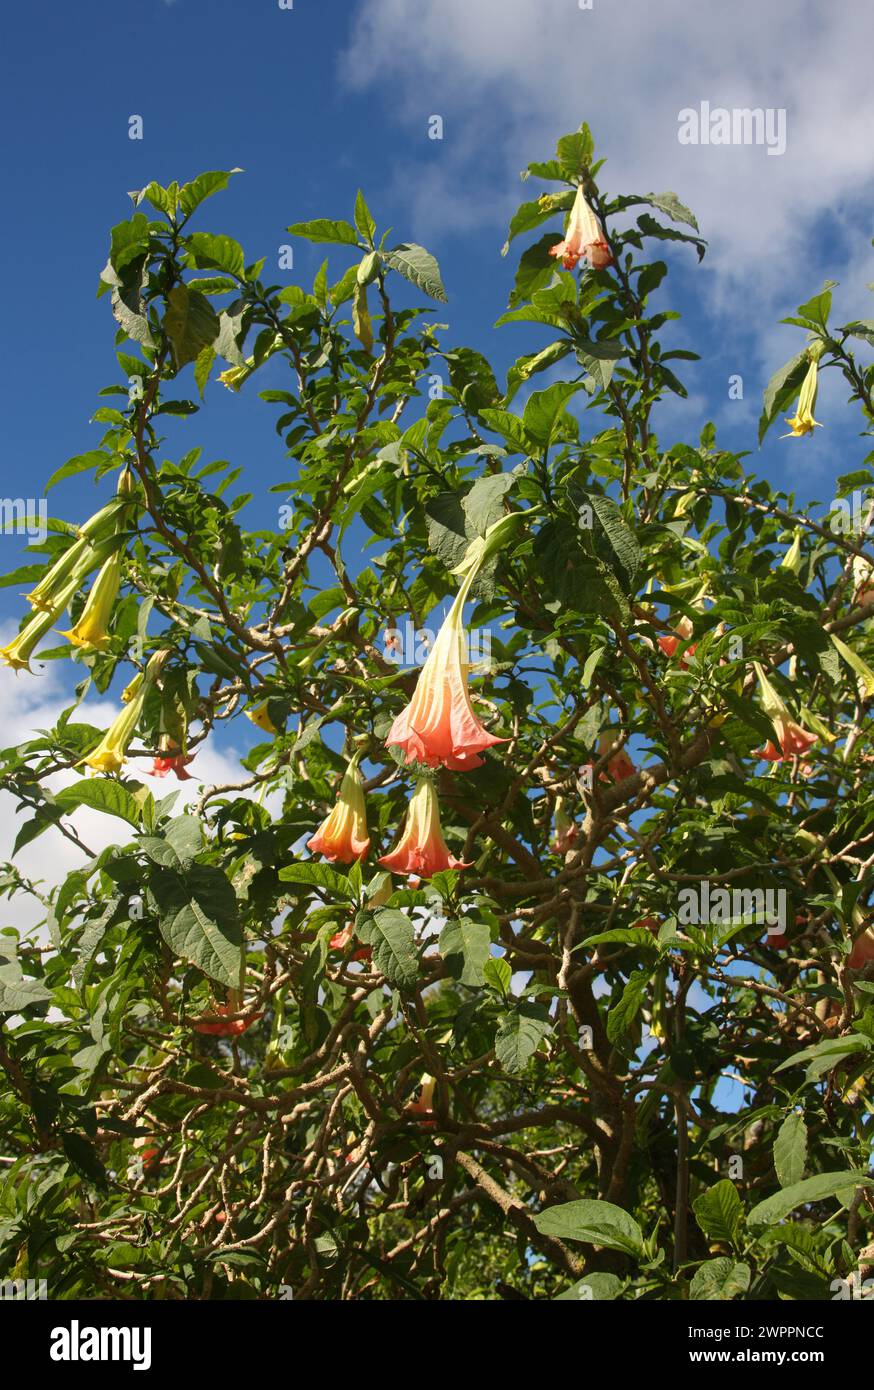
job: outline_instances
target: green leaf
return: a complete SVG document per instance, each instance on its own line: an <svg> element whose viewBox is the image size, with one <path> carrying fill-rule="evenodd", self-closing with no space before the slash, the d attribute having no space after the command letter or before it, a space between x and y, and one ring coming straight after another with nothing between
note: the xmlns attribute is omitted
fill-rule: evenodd
<svg viewBox="0 0 874 1390"><path fill-rule="evenodd" d="M748 1265L736 1262L726 1256L706 1262L698 1268L691 1282L689 1296L692 1301L730 1301L738 1295L746 1293L750 1286L751 1271Z"/></svg>
<svg viewBox="0 0 874 1390"><path fill-rule="evenodd" d="M399 910L392 908L382 908L372 914L368 913L361 914L356 924L356 933L365 944L370 944L373 949L373 965L392 983L403 986L413 986L418 979L418 965L411 919Z"/></svg>
<svg viewBox="0 0 874 1390"><path fill-rule="evenodd" d="M550 196L548 202L544 203L539 199L523 203L517 210L511 221L506 242L502 248L501 254L505 256L509 250L510 244L515 237L539 226L544 222L555 216L556 212L571 207L575 194L570 190L566 197L560 195Z"/></svg>
<svg viewBox="0 0 874 1390"><path fill-rule="evenodd" d="M447 569L454 569L461 561L473 536L470 531L466 512L458 496L451 492L444 492L429 500L424 506L428 521L428 540L430 549L436 554Z"/></svg>
<svg viewBox="0 0 874 1390"><path fill-rule="evenodd" d="M786 1117L780 1129L774 1144L774 1163L778 1179L782 1188L792 1187L802 1180L806 1163L807 1149L807 1129L803 1116L794 1112Z"/></svg>
<svg viewBox="0 0 874 1390"><path fill-rule="evenodd" d="M354 226L343 220L315 219L310 221L293 224L286 228L289 233L300 236L317 243L328 244L358 245L359 237Z"/></svg>
<svg viewBox="0 0 874 1390"><path fill-rule="evenodd" d="M111 297L111 306L113 315L129 338L147 348L151 349L154 345L147 318L139 309L143 305L138 295L130 296L137 307L132 307L118 290L113 289Z"/></svg>
<svg viewBox="0 0 874 1390"><path fill-rule="evenodd" d="M576 177L583 174L591 164L594 151L593 139L588 125L584 123L578 132L561 137L558 141L556 150L557 158L565 174L571 177Z"/></svg>
<svg viewBox="0 0 874 1390"><path fill-rule="evenodd" d="M840 1196L845 1205L850 1199L855 1188L861 1186L869 1188L874 1187L874 1179L861 1170L842 1171L819 1174L788 1187L759 1203L748 1213L747 1222L749 1226L772 1225L785 1219L792 1211L801 1206Z"/></svg>
<svg viewBox="0 0 874 1390"><path fill-rule="evenodd" d="M664 227L648 214L642 214L637 220L637 226L642 234L661 240L678 241L695 245L699 261L703 259L706 249L706 243L703 239L669 228Z"/></svg>
<svg viewBox="0 0 874 1390"><path fill-rule="evenodd" d="M200 269L211 268L218 269L238 278L242 278L245 263L243 250L239 243L227 236L196 232L191 235L187 243L187 247L196 267Z"/></svg>
<svg viewBox="0 0 874 1390"><path fill-rule="evenodd" d="M641 1009L651 975L648 971L638 971L631 975L624 987L620 1000L610 1007L607 1016L607 1035L611 1043L616 1043L628 1032Z"/></svg>
<svg viewBox="0 0 874 1390"><path fill-rule="evenodd" d="M489 957L491 940L488 926L471 920L466 916L461 916L457 921L447 921L441 932L438 949L451 976L468 987L482 987L485 981L483 968Z"/></svg>
<svg viewBox="0 0 874 1390"><path fill-rule="evenodd" d="M771 378L765 390L763 411L760 418L758 439L761 444L767 430L777 417L785 411L798 393L809 366L806 348L782 366Z"/></svg>
<svg viewBox="0 0 874 1390"><path fill-rule="evenodd" d="M555 232L550 232L524 251L520 259L514 286L509 299L511 309L530 299L534 293L548 284L557 273L557 262L549 253L551 248L557 245L561 238Z"/></svg>
<svg viewBox="0 0 874 1390"><path fill-rule="evenodd" d="M51 994L39 981L24 975L17 961L8 961L0 956L0 1014L20 1012L31 1006L46 1003L51 999Z"/></svg>
<svg viewBox="0 0 874 1390"><path fill-rule="evenodd" d="M781 1063L775 1069L775 1074L813 1060L818 1061L833 1058L835 1064L842 1056L861 1051L870 1051L873 1041L864 1035L855 1033L836 1038L831 1038L803 1049Z"/></svg>
<svg viewBox="0 0 874 1390"><path fill-rule="evenodd" d="M107 1175L102 1162L93 1144L84 1136L64 1131L61 1137L64 1152L71 1166L79 1176L91 1182L97 1187L105 1189L108 1185Z"/></svg>
<svg viewBox="0 0 874 1390"><path fill-rule="evenodd" d="M693 1211L699 1227L710 1240L735 1245L743 1214L741 1200L733 1183L728 1178L718 1182L703 1193L692 1203Z"/></svg>
<svg viewBox="0 0 874 1390"><path fill-rule="evenodd" d="M554 1236L564 1240L572 1240L620 1251L638 1258L644 1255L644 1238L640 1227L631 1215L623 1209L606 1201L579 1200L552 1207L534 1216L534 1224L541 1234Z"/></svg>
<svg viewBox="0 0 874 1390"><path fill-rule="evenodd" d="M362 238L368 245L372 245L376 229L376 223L371 214L362 191L359 190L356 197L355 210L355 224Z"/></svg>
<svg viewBox="0 0 874 1390"><path fill-rule="evenodd" d="M203 834L201 820L195 815L183 814L170 821L166 828L166 838L181 863L185 863L193 858L203 848Z"/></svg>
<svg viewBox="0 0 874 1390"><path fill-rule="evenodd" d="M232 175L243 172L241 168L235 168L227 172L221 171L206 171L182 187L179 194L179 203L184 214L188 216L206 199L214 193L227 187L228 181Z"/></svg>
<svg viewBox="0 0 874 1390"><path fill-rule="evenodd" d="M116 779L99 778L84 778L74 784L59 791L55 797L56 804L67 814L83 805L119 818L136 827L141 822L141 808L135 797Z"/></svg>
<svg viewBox="0 0 874 1390"><path fill-rule="evenodd" d="M352 315L353 330L365 352L371 353L374 345L374 338L371 318L368 306L366 287L358 283L354 293Z"/></svg>
<svg viewBox="0 0 874 1390"><path fill-rule="evenodd" d="M480 536L484 536L489 527L504 514L502 500L517 481L515 474L511 473L488 474L477 480L463 501L463 508L468 524L468 529Z"/></svg>
<svg viewBox="0 0 874 1390"><path fill-rule="evenodd" d="M578 1281L556 1297L554 1301L612 1301L618 1298L623 1288L622 1281L615 1275L604 1272L594 1272Z"/></svg>
<svg viewBox="0 0 874 1390"><path fill-rule="evenodd" d="M642 562L642 553L634 536L627 524L619 507L611 498L595 493L588 493L588 499L616 556L629 579L633 579Z"/></svg>
<svg viewBox="0 0 874 1390"><path fill-rule="evenodd" d="M448 302L437 261L425 248L413 243L402 243L383 254L383 260L388 267L395 270L430 297L441 302Z"/></svg>
<svg viewBox="0 0 874 1390"><path fill-rule="evenodd" d="M832 301L831 290L835 282L826 282L824 289L810 300L799 306L798 311L799 316L812 322L826 331Z"/></svg>
<svg viewBox="0 0 874 1390"><path fill-rule="evenodd" d="M562 421L568 401L581 389L581 382L558 382L542 391L532 393L526 405L523 418L523 428L529 436L543 446L549 446L561 431Z"/></svg>
<svg viewBox="0 0 874 1390"><path fill-rule="evenodd" d="M212 344L218 335L220 326L218 317L205 296L182 285L177 285L167 295L168 307L165 314L163 326L172 344L174 358L178 369L197 358L204 347Z"/></svg>
<svg viewBox="0 0 874 1390"><path fill-rule="evenodd" d="M696 219L688 207L683 204L674 192L668 191L661 194L650 193L646 197L636 198L634 202L643 202L658 209L666 214L674 221L690 225L695 231L699 231L699 226Z"/></svg>
<svg viewBox="0 0 874 1390"><path fill-rule="evenodd" d="M483 969L483 974L485 982L495 988L506 999L509 995L512 973L510 966L503 957L490 956Z"/></svg>
<svg viewBox="0 0 874 1390"><path fill-rule="evenodd" d="M201 399L203 399L206 386L217 355L213 345L206 345L198 355L195 361L195 380Z"/></svg>
<svg viewBox="0 0 874 1390"><path fill-rule="evenodd" d="M521 1072L542 1041L552 1031L552 1021L546 1006L529 1001L522 1001L499 1020L495 1041L497 1060L506 1071L512 1074Z"/></svg>
<svg viewBox="0 0 874 1390"><path fill-rule="evenodd" d="M72 457L52 474L46 485L46 491L59 482L85 471L100 467L110 461L111 457L101 450L96 450Z"/></svg>
<svg viewBox="0 0 874 1390"><path fill-rule="evenodd" d="M147 254L149 249L149 227L148 220L143 213L136 213L130 220L116 225L112 228L111 235L110 264L117 273L123 270L125 266Z"/></svg>
<svg viewBox="0 0 874 1390"><path fill-rule="evenodd" d="M481 411L481 418L492 431L502 436L510 447L512 451L527 454L529 447L529 441L521 419L507 410L487 408Z"/></svg>
<svg viewBox="0 0 874 1390"><path fill-rule="evenodd" d="M354 901L355 896L348 878L345 874L330 866L312 861L307 861L286 866L279 870L279 877L282 881L307 885L319 888L334 896L347 901Z"/></svg>
<svg viewBox="0 0 874 1390"><path fill-rule="evenodd" d="M613 339L598 340L574 339L574 348L577 359L590 375L597 389L606 390L609 386L618 363L622 357L624 350L621 343Z"/></svg>
<svg viewBox="0 0 874 1390"><path fill-rule="evenodd" d="M148 887L157 907L161 935L176 956L193 964L211 978L229 987L238 987L243 956L243 937L234 890L224 873L219 869L208 865L192 864L183 871L156 866L149 871Z"/></svg>

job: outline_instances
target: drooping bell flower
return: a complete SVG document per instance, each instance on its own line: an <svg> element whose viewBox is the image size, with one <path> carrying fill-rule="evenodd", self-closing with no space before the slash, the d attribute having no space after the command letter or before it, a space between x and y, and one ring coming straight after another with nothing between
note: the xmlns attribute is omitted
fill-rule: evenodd
<svg viewBox="0 0 874 1390"><path fill-rule="evenodd" d="M126 687L121 692L121 700L122 704L128 704L135 698L143 683L143 672L137 672Z"/></svg>
<svg viewBox="0 0 874 1390"><path fill-rule="evenodd" d="M59 593L63 591L75 580L74 590L100 562L100 552L94 549L87 538L80 538L71 545L45 572L26 598L33 608L43 611L49 611L54 607Z"/></svg>
<svg viewBox="0 0 874 1390"><path fill-rule="evenodd" d="M797 528L790 548L781 559L779 567L788 569L797 576L799 574L802 562L801 548L802 532L801 528Z"/></svg>
<svg viewBox="0 0 874 1390"><path fill-rule="evenodd" d="M87 766L97 773L119 773L124 763L128 748L141 718L147 694L151 686L158 677L166 659L170 654L169 649L163 649L152 657L140 679L134 679L129 687L130 697L105 733L96 748L76 766Z"/></svg>
<svg viewBox="0 0 874 1390"><path fill-rule="evenodd" d="M473 565L467 575L420 673L412 699L394 721L385 744L400 746L406 755L405 763L420 762L432 767L442 765L454 770L469 770L482 765L481 752L491 746L506 741L487 732L478 719L471 704L468 682L469 665L467 643L462 624L463 607L479 566Z"/></svg>
<svg viewBox="0 0 874 1390"><path fill-rule="evenodd" d="M573 270L580 259L584 258L592 269L602 269L613 263L613 257L599 221L586 200L581 184L577 191L564 239L549 250L550 256L561 259L565 270Z"/></svg>
<svg viewBox="0 0 874 1390"><path fill-rule="evenodd" d="M874 959L874 927L868 927L863 933L854 940L852 951L848 960L848 966L855 970L860 969L870 961Z"/></svg>
<svg viewBox="0 0 874 1390"><path fill-rule="evenodd" d="M95 581L80 617L72 630L60 633L76 646L88 649L104 650L110 640L109 623L120 585L121 565L121 550L116 550L104 563Z"/></svg>
<svg viewBox="0 0 874 1390"><path fill-rule="evenodd" d="M229 389L238 392L256 369L256 361L254 355L247 357L241 365L233 366L219 373L217 380ZM276 351L285 345L282 337L278 332L268 350L261 355L259 366Z"/></svg>
<svg viewBox="0 0 874 1390"><path fill-rule="evenodd" d="M215 1016L206 1015L192 1024L193 1029L201 1034L226 1037L238 1036L249 1029L257 1021L263 1017L263 1011L254 1012L238 1018L232 1018L231 1015L241 1014L243 1002L239 991L231 990L225 1003L217 1006Z"/></svg>
<svg viewBox="0 0 874 1390"><path fill-rule="evenodd" d="M606 770L600 773L600 780L607 781L619 782L628 777L635 775L637 769L629 755L624 748L617 748L616 741L610 733L604 733L598 738L597 749L598 754L602 756L608 752L612 753L606 765Z"/></svg>
<svg viewBox="0 0 874 1390"><path fill-rule="evenodd" d="M802 384L795 416L786 418L786 423L790 424L790 433L781 437L803 437L813 433L814 427L822 427L815 419L813 414L816 402L818 369L816 360L810 362L809 368Z"/></svg>
<svg viewBox="0 0 874 1390"><path fill-rule="evenodd" d="M521 526L528 524L536 508L504 514L481 535L471 541L461 561L450 573L464 577L458 594L421 671L412 699L394 722L386 740L386 746L399 746L405 751L407 764L418 760L432 767L442 765L454 770L468 770L482 765L479 753L489 746L506 741L488 733L477 719L471 704L468 683L469 665L467 644L462 625L464 603L481 568L500 552Z"/></svg>
<svg viewBox="0 0 874 1390"><path fill-rule="evenodd" d="M334 934L329 941L329 949L333 951L344 951L354 939L354 923L350 921L341 931ZM351 955L351 961L370 960L372 956L372 945L360 945Z"/></svg>
<svg viewBox="0 0 874 1390"><path fill-rule="evenodd" d="M248 707L243 711L248 719L260 729L265 732L275 734L279 732L270 717L268 710L268 702L265 701L254 707Z"/></svg>
<svg viewBox="0 0 874 1390"><path fill-rule="evenodd" d="M194 761L194 756L186 757L169 736L165 734L159 739L159 751L154 759L150 774L156 777L163 778L173 772L178 780L191 780L191 775L184 769Z"/></svg>
<svg viewBox="0 0 874 1390"><path fill-rule="evenodd" d="M688 617L682 616L673 634L657 637L658 644L664 655L670 659L674 657L679 646L686 643L693 632L693 625ZM685 649L684 654L679 663L681 669L688 669L688 658L694 655L698 643L693 643Z"/></svg>
<svg viewBox="0 0 874 1390"><path fill-rule="evenodd" d="M567 854L578 839L579 829L568 808L569 804L567 798L560 796L556 800L554 820L554 830L552 844L552 849L555 854Z"/></svg>
<svg viewBox="0 0 874 1390"><path fill-rule="evenodd" d="M416 1099L408 1103L405 1107L405 1113L417 1118L422 1127L429 1128L435 1127L436 1121L433 1117L434 1094L436 1085L435 1078L426 1073L421 1076L420 1091Z"/></svg>
<svg viewBox="0 0 874 1390"><path fill-rule="evenodd" d="M336 804L316 832L307 842L307 846L312 852L321 854L331 862L351 863L366 856L370 843L367 827L364 785L358 766L360 754L355 754L349 763L341 783Z"/></svg>
<svg viewBox="0 0 874 1390"><path fill-rule="evenodd" d="M238 392L254 371L254 357L248 359L243 365L231 367L219 373L217 380L228 389L233 391Z"/></svg>
<svg viewBox="0 0 874 1390"><path fill-rule="evenodd" d="M443 870L468 868L472 866L455 858L450 853L443 838L437 797L432 781L428 778L420 778L408 807L403 834L397 848L379 859L379 864L399 874L412 874L426 879Z"/></svg>
<svg viewBox="0 0 874 1390"><path fill-rule="evenodd" d="M763 710L773 725L776 737L776 743L769 741L763 749L758 751L758 757L768 762L779 762L804 755L817 741L817 735L809 732L792 719L788 709L777 692L765 676L759 663L753 662L760 687Z"/></svg>
<svg viewBox="0 0 874 1390"><path fill-rule="evenodd" d="M31 672L30 661L38 644L56 623L72 599L78 586L78 580L72 579L61 593L57 595L53 606L45 611L37 611L10 643L0 649L0 658L8 666L17 671L23 669Z"/></svg>

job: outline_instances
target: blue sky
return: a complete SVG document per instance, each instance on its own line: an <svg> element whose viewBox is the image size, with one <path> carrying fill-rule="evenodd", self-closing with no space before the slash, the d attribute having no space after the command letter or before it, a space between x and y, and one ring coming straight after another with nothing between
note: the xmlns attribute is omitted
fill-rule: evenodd
<svg viewBox="0 0 874 1390"><path fill-rule="evenodd" d="M47 477L69 457L95 446L101 427L89 424L101 387L118 379L108 298L94 298L112 224L130 214L127 190L239 165L246 171L206 205L196 225L237 237L250 259L277 256L289 223L316 215L349 217L357 187L363 187L380 226L427 245L440 261L451 302L437 316L452 325L446 342L480 348L501 368L548 337L491 325L505 307L515 261L499 257L507 222L517 203L541 191L517 179L529 159L550 157L556 137L588 119L607 164L600 181L609 191L675 191L693 208L712 247L700 268L690 248L670 250L666 305L684 314L678 338L703 355L700 364L681 364L691 398L667 403L661 413L662 444L696 439L705 420L715 419L723 446L754 451L750 464L806 498L831 499L835 474L857 466L866 451L836 382L824 380L819 417L826 425L812 441L754 443L762 389L772 371L802 346L802 333L776 323L831 277L845 318L871 316L871 157L874 99L867 69L872 28L868 0L844 0L840 7L793 0L766 7L757 0L622 0L594 0L590 10L571 0L304 0L283 11L276 0L87 0L74 6L15 6L5 14L6 58L0 93L5 131L7 275L4 282L2 495L40 497ZM273 425L275 410L212 385L202 414L168 426L170 458L198 442L208 457L243 463L255 491L252 522L276 512L268 488L287 468ZM772 159L764 148L682 147L677 140L678 112L701 101L786 110L787 153ZM10 742L60 708L63 678L56 671L31 679L0 672L0 710ZM76 479L51 492L49 512L77 522L102 499L90 480ZM324 250L297 242L295 270L275 276L309 285ZM22 609L15 590L0 588L0 630L8 634ZM3 571L21 563L20 538L0 535ZM743 375L744 400L728 400L728 377ZM143 140L128 139L129 117L143 117ZM444 139L428 139L429 117L443 118ZM99 724L109 705L96 701L87 716Z"/></svg>

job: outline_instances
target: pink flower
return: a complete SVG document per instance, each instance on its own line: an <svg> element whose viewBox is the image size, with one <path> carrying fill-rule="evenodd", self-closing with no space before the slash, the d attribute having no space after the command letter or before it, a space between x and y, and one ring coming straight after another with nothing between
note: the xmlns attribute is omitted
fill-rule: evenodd
<svg viewBox="0 0 874 1390"><path fill-rule="evenodd" d="M673 659L681 642L685 643L692 634L693 628L691 621L685 616L680 619L673 635L658 637L658 645L668 659ZM698 643L693 643L686 650L679 664L681 669L688 669L688 658L693 655Z"/></svg>
<svg viewBox="0 0 874 1390"><path fill-rule="evenodd" d="M191 780L191 775L185 771L186 766L194 761L194 757L184 757L181 753L171 756L157 756L154 760L150 775L161 778L166 777L170 772L174 772L178 780Z"/></svg>
<svg viewBox="0 0 874 1390"><path fill-rule="evenodd" d="M765 761L780 762L795 757L803 756L817 741L817 736L806 730L792 718L787 707L764 673L760 665L753 662L760 686L763 711L772 723L776 737L776 744L770 740L763 749L758 751L758 757Z"/></svg>
<svg viewBox="0 0 874 1390"><path fill-rule="evenodd" d="M218 1018L213 1018L207 1015L192 1025L195 1031L202 1034L221 1036L237 1036L248 1030L253 1024L263 1016L263 1011L253 1013L241 1018L232 1019L227 1016L240 1012L240 1001L232 997L228 1002L217 1007Z"/></svg>
<svg viewBox="0 0 874 1390"><path fill-rule="evenodd" d="M619 782L636 774L636 768L628 753L623 749L616 749L616 743L610 733L600 735L596 751L601 755L610 750L611 754L606 766L606 772L602 771L599 778L603 781Z"/></svg>
<svg viewBox="0 0 874 1390"><path fill-rule="evenodd" d="M379 864L397 873L415 874L422 878L429 878L441 870L467 868L472 866L456 859L450 854L443 837L436 794L431 779L420 778L408 808L403 835L395 850L379 859Z"/></svg>
<svg viewBox="0 0 874 1390"><path fill-rule="evenodd" d="M581 185L579 185L564 240L550 248L549 255L562 260L564 269L573 270L580 259L586 259L591 269L603 269L613 263L613 257L599 221L587 202Z"/></svg>
<svg viewBox="0 0 874 1390"><path fill-rule="evenodd" d="M333 935L329 943L329 950L344 951L354 939L354 924L350 921L341 931ZM355 961L362 960L369 960L372 955L372 946L363 944L352 953L351 960Z"/></svg>
<svg viewBox="0 0 874 1390"><path fill-rule="evenodd" d="M487 732L476 716L469 696L467 645L461 621L464 601L469 585L465 583L442 626L420 674L412 699L394 721L385 742L404 749L407 764L418 761L432 767L442 765L454 770L469 770L483 765L479 753L492 745L506 741Z"/></svg>
<svg viewBox="0 0 874 1390"><path fill-rule="evenodd" d="M817 742L817 737L804 729L787 715L786 717L776 716L773 720L779 746L778 748L770 740L763 749L757 755L763 760L771 762L780 762L803 754ZM808 769L807 776L812 769L809 764L804 765Z"/></svg>

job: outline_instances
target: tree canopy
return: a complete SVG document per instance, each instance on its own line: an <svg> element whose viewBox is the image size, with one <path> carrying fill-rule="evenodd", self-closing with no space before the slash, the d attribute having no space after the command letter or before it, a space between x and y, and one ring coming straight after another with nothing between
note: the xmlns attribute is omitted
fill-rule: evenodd
<svg viewBox="0 0 874 1390"><path fill-rule="evenodd" d="M84 472L106 480L106 502L92 518L52 519L29 564L3 580L23 592L21 631L0 653L28 681L45 661L74 663L75 691L58 723L0 754L3 783L23 812L15 852L41 835L71 839L82 861L61 883L27 881L12 860L0 873L0 1278L46 1277L51 1298L206 1299L821 1298L874 1273L872 1131L874 809L872 805L871 458L872 321L831 324L829 284L786 321L787 362L766 388L759 435L788 421L787 462L828 419L815 402L820 377L837 372L862 423L858 455L819 506L763 480L705 424L696 442L659 441L658 402L685 389L669 290L668 256L706 252L694 215L674 193L612 194L585 125L524 175L534 190L512 219L505 255L520 255L510 304L496 326L526 345L502 381L479 349L447 346L442 273L427 249L383 233L359 191L349 219L293 223L288 234L329 248L309 289L213 227L232 170L135 192L131 215L114 227L99 290L113 316L119 373L95 415L103 437L57 470L50 485ZM273 412L278 443L272 473L202 456L196 419L225 388ZM246 715L256 733L235 780L180 802L176 781L196 777L198 752ZM106 814L114 843L100 850L84 842L74 814L83 806ZM118 704L109 729L88 722L96 695ZM15 926L23 903L38 906L39 926Z"/></svg>

